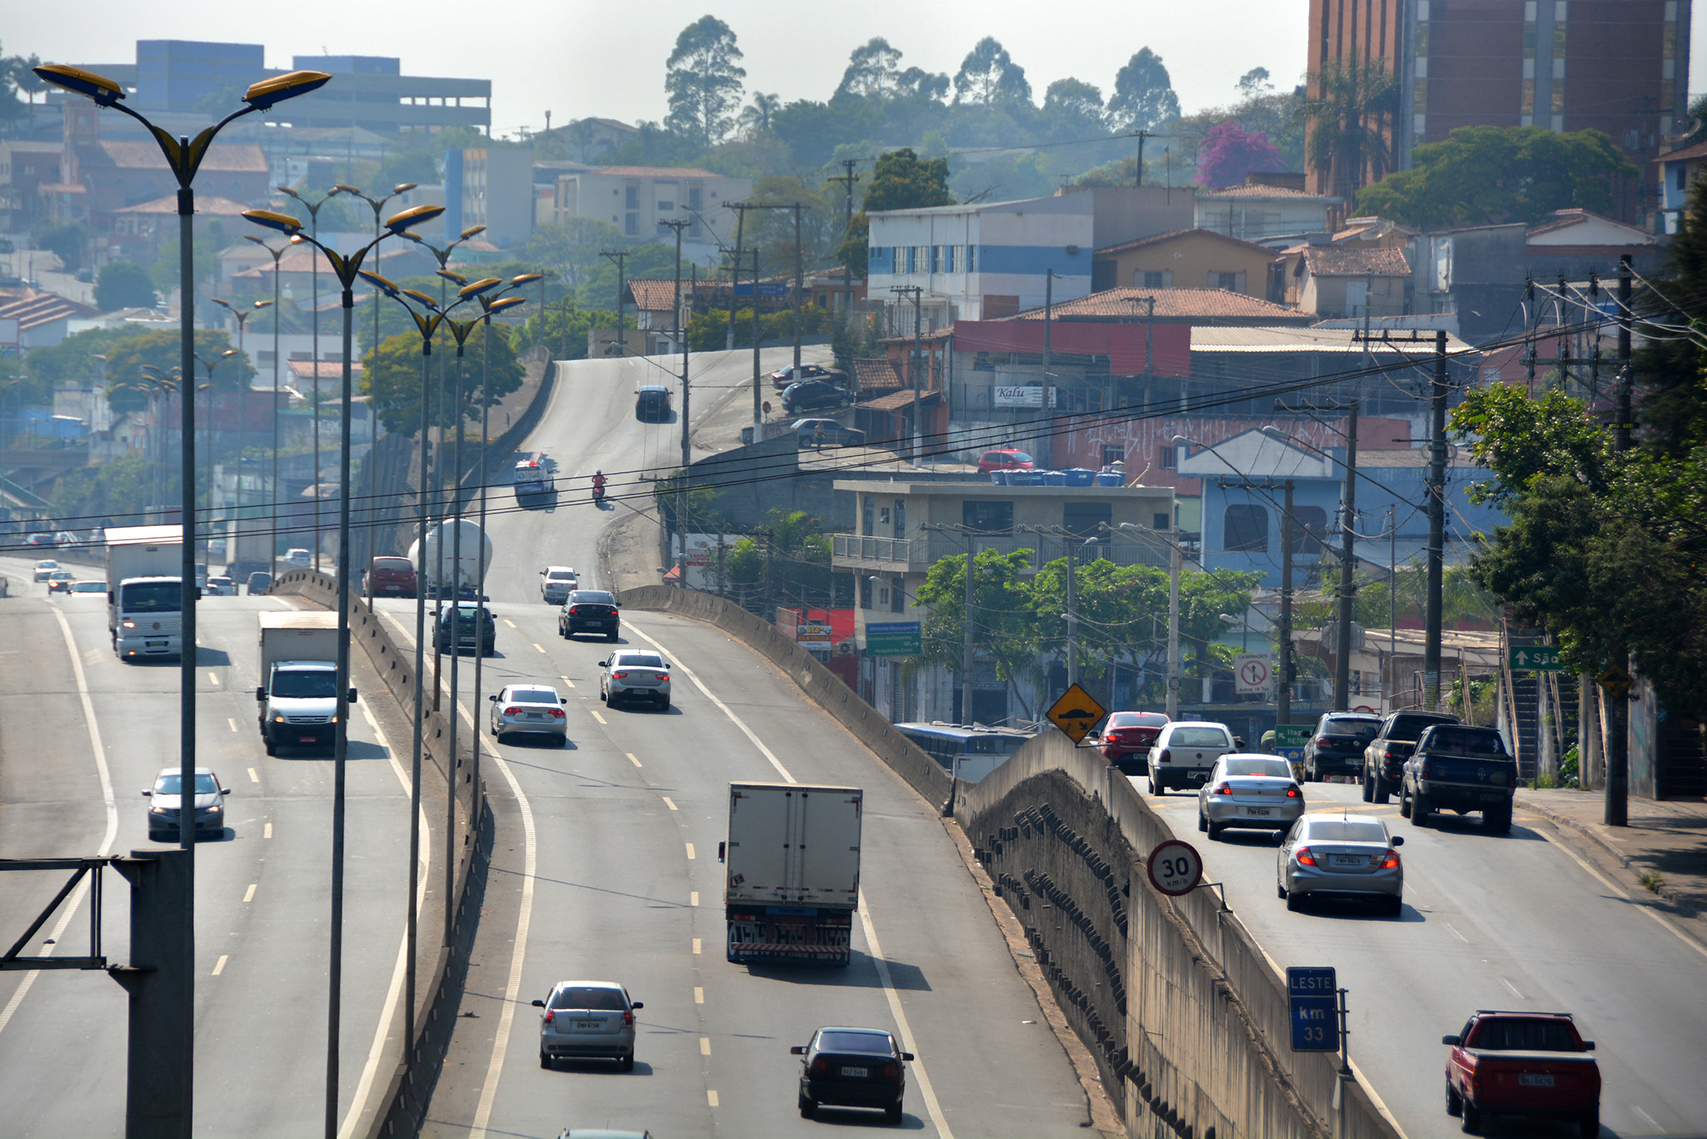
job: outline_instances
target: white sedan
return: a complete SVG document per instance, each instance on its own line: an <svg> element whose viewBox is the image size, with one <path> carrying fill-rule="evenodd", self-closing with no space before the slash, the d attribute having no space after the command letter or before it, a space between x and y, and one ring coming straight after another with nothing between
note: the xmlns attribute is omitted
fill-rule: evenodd
<svg viewBox="0 0 1707 1139"><path fill-rule="evenodd" d="M1228 827L1268 829L1284 834L1304 812L1305 806L1301 789L1295 781L1289 764L1285 759L1266 755L1231 753L1218 758L1207 781L1199 792L1198 829L1216 841Z"/></svg>
<svg viewBox="0 0 1707 1139"><path fill-rule="evenodd" d="M554 737L559 747L567 743L566 699L553 687L540 684L511 684L491 696L490 731L496 740L503 742L511 734L542 734Z"/></svg>

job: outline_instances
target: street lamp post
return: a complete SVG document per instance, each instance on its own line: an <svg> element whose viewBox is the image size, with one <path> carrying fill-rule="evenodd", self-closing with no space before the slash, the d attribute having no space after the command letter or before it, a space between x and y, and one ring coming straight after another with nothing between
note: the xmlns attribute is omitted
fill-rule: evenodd
<svg viewBox="0 0 1707 1139"><path fill-rule="evenodd" d="M318 573L320 569L321 547L321 518L319 493L321 482L320 443L320 406L321 398L318 323L318 272L320 257L311 251L312 302L311 313L312 338L313 418L313 444L314 532L312 546L313 567ZM277 189L298 202L310 215L310 236L316 249L320 249L318 241L318 215L320 208L341 191L337 186L314 202L289 187L281 185ZM340 548L339 557L344 558L344 551Z"/></svg>
<svg viewBox="0 0 1707 1139"><path fill-rule="evenodd" d="M196 388L207 392L207 422L204 434L206 441L206 468L209 492L204 530L210 537L213 525L214 495L213 463L214 439L214 398L213 385L215 368L226 360L238 356L239 352L232 348L211 359L196 355L196 359L206 371L209 382ZM204 583L210 573L211 541L205 538L203 543L202 576Z"/></svg>
<svg viewBox="0 0 1707 1139"><path fill-rule="evenodd" d="M320 244L316 238L301 234L301 222L293 216L266 210L248 210L243 216L254 223L289 234L293 242L306 242L326 256L340 283L343 314L341 401L339 539L337 566L337 591L338 595L337 704L335 726L332 873L329 1024L325 1113L325 1139L335 1139L337 1132L342 939L344 823L350 689L350 583L351 561L349 557L352 371L354 284L366 255L386 237L441 215L443 206L419 206L393 216L386 223L386 232L346 257Z"/></svg>
<svg viewBox="0 0 1707 1139"><path fill-rule="evenodd" d="M280 431L278 402L280 393L280 274L279 265L282 254L289 248L288 244L275 249L257 235L245 234L245 238L268 252L274 260L274 299L272 303L273 345L273 397L270 416L272 429L272 455L270 507L271 537L267 569L269 575L274 569L278 552L279 460Z"/></svg>
<svg viewBox="0 0 1707 1139"><path fill-rule="evenodd" d="M239 400L238 419L237 471L235 493L236 535L228 526L228 540L241 552L241 534L246 530L243 517L243 439L246 426L246 411L249 389L246 383ZM237 319L239 330L238 353L246 355L244 344L246 320L260 311L274 306L275 301L255 300L249 309L240 309L219 298L213 298L214 303L226 308ZM276 385L277 350L276 313L275 316L275 389ZM229 573L233 562L232 551L228 550L227 567ZM275 272L275 288L277 288L277 276Z"/></svg>
<svg viewBox="0 0 1707 1139"><path fill-rule="evenodd" d="M180 251L180 366L185 377L194 375L194 261L193 252L194 178L215 136L224 126L250 112L270 110L277 103L315 90L332 80L328 72L294 71L253 83L242 96L244 105L191 138L186 134L175 138L123 103L128 94L118 82L79 68L61 65L41 65L31 69L41 80L94 101L98 107L115 109L140 123L158 143L178 185L177 203ZM194 580L194 401L186 394L181 403L183 505L182 510L180 702L180 779L186 795L193 793L196 755L195 724L196 613L197 593ZM152 1050L162 1058L156 1077L179 1085L161 1093L161 1102L178 1101L177 1126L185 1136L191 1133L193 1120L194 934L194 811L181 809L179 841L185 869L184 933L190 959L184 963L181 981L183 998L179 1020L156 1039Z"/></svg>

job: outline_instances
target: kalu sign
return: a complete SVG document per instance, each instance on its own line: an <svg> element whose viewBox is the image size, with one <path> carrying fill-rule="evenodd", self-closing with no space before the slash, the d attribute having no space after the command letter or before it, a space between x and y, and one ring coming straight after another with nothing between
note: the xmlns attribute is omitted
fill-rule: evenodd
<svg viewBox="0 0 1707 1139"><path fill-rule="evenodd" d="M1044 388L1040 386L994 386L993 390L993 406L997 408L1042 408Z"/></svg>

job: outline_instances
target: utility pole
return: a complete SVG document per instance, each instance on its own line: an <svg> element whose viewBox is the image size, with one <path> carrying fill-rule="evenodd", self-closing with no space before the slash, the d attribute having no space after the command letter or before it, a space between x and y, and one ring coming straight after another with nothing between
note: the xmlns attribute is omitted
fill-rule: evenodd
<svg viewBox="0 0 1707 1139"><path fill-rule="evenodd" d="M736 207L738 220L737 229L737 239L733 260L732 282L726 339L726 351L733 351L735 334L736 292L743 253L744 227L745 208ZM757 300L757 275L755 269L753 302L756 310ZM756 433L754 441L758 442Z"/></svg>
<svg viewBox="0 0 1707 1139"><path fill-rule="evenodd" d="M1277 727L1290 721L1290 707L1294 674L1294 659L1292 639L1292 593L1294 492L1295 484L1291 478L1283 481L1284 502L1281 531L1282 561L1281 607L1279 621L1279 638L1280 658L1276 689Z"/></svg>
<svg viewBox="0 0 1707 1139"><path fill-rule="evenodd" d="M1077 631L1076 580L1076 558L1078 542L1076 536L1070 531L1062 529L1066 549L1067 573L1066 591L1068 638L1068 681L1070 686L1078 684L1079 658Z"/></svg>
<svg viewBox="0 0 1707 1139"><path fill-rule="evenodd" d="M1424 710L1434 711L1438 706L1441 662L1443 561L1444 553L1444 508L1446 453L1445 427L1448 391L1446 371L1446 332L1438 329L1435 336L1435 365L1431 398L1431 456L1428 480L1427 516L1429 529L1427 553L1427 587L1425 621L1424 675Z"/></svg>
<svg viewBox="0 0 1707 1139"><path fill-rule="evenodd" d="M793 359L794 375L798 375L801 366L802 344L803 255L801 215L802 204L796 203L791 207L794 213L795 233L795 274L793 296L794 303L793 308L794 318Z"/></svg>
<svg viewBox="0 0 1707 1139"><path fill-rule="evenodd" d="M1177 529L1171 542L1167 637L1167 668L1165 710L1170 720L1177 719L1178 713L1180 678L1179 595L1183 553Z"/></svg>
<svg viewBox="0 0 1707 1139"><path fill-rule="evenodd" d="M1150 137L1155 137L1153 133L1147 130L1135 131L1138 142L1137 164L1135 186L1141 188L1143 184L1143 154L1145 140Z"/></svg>
<svg viewBox="0 0 1707 1139"><path fill-rule="evenodd" d="M853 186L857 179L854 170L858 160L845 158L841 163L845 171L844 175L829 179L829 181L843 183L845 194L844 243L851 233L852 201ZM852 288L852 272L844 267L843 304L843 322L851 320Z"/></svg>
<svg viewBox="0 0 1707 1139"><path fill-rule="evenodd" d="M1530 277L1526 279L1525 294L1525 305L1528 317L1529 333L1527 337L1525 360L1526 389L1533 394L1535 377L1537 338L1535 334L1539 324L1539 316L1534 303L1534 280Z"/></svg>
<svg viewBox="0 0 1707 1139"><path fill-rule="evenodd" d="M689 353L685 326L681 271L681 247L683 230L691 223L687 220L659 221L658 226L671 228L675 234L674 312L675 318L673 334L681 351L681 471L677 483L676 529L679 543L677 566L680 588L687 588L687 484L690 462L690 402Z"/></svg>
<svg viewBox="0 0 1707 1139"><path fill-rule="evenodd" d="M761 401L762 379L760 349L760 323L758 305L758 286L760 251L756 247L752 251L754 292L752 312L753 417L753 444L761 442L763 421Z"/></svg>
<svg viewBox="0 0 1707 1139"><path fill-rule="evenodd" d="M1605 793L1603 821L1607 826L1628 826L1628 693L1615 690L1609 690ZM1614 446L1618 453L1628 452L1631 441L1632 398L1631 333L1630 303L1632 292L1631 256L1624 255L1620 258L1618 287L1619 317L1617 352L1619 367L1615 403ZM1629 663L1627 659L1609 662L1616 668L1624 668Z"/></svg>
<svg viewBox="0 0 1707 1139"><path fill-rule="evenodd" d="M922 456L922 435L920 389L917 372L921 347L921 304L922 286L891 286L890 291L898 295L910 295L913 301L915 324L914 346L908 369L908 378L912 393L912 458L914 463L920 463Z"/></svg>
<svg viewBox="0 0 1707 1139"><path fill-rule="evenodd" d="M626 288L625 269L626 250L617 251L601 251L601 256L614 262L618 266L619 278L616 294L617 338L617 354L620 358L625 355L624 320L624 307L623 296Z"/></svg>
<svg viewBox="0 0 1707 1139"><path fill-rule="evenodd" d="M1354 570L1355 565L1354 544L1355 539L1358 402L1354 397L1349 403L1347 423L1345 473L1343 496L1341 572L1338 606L1334 708L1337 712L1349 710L1350 680L1350 660L1352 649L1352 628L1356 589Z"/></svg>

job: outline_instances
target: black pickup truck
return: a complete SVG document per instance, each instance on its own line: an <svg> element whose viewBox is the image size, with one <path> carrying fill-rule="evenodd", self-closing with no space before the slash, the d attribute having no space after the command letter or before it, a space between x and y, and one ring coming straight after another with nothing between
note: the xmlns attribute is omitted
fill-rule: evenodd
<svg viewBox="0 0 1707 1139"><path fill-rule="evenodd" d="M1472 811L1482 811L1484 830L1498 835L1510 831L1514 793L1518 780L1516 761L1504 748L1501 737L1495 729L1453 725L1435 725L1424 730L1404 768L1399 812L1421 826L1435 811L1450 809L1462 814Z"/></svg>
<svg viewBox="0 0 1707 1139"><path fill-rule="evenodd" d="M1362 799L1367 802L1388 803L1390 794L1399 791L1405 762L1413 752L1417 740L1426 728L1439 724L1458 724L1460 719L1452 714L1414 711L1392 713L1385 720L1375 738L1366 745L1364 755Z"/></svg>

